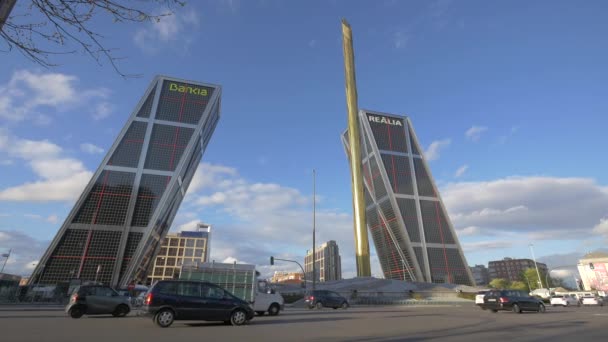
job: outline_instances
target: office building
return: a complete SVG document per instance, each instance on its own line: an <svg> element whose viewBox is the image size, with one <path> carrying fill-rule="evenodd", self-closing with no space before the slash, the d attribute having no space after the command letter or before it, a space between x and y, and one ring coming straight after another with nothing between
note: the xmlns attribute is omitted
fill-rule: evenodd
<svg viewBox="0 0 608 342"><path fill-rule="evenodd" d="M304 278L303 273L299 272L293 272L275 271L273 276L270 281L273 283L296 284L301 284L304 280Z"/></svg>
<svg viewBox="0 0 608 342"><path fill-rule="evenodd" d="M603 291L608 292L608 254L601 252L594 252L586 255L581 259L577 265L581 280L585 291Z"/></svg>
<svg viewBox="0 0 608 342"><path fill-rule="evenodd" d="M316 270L316 281L320 282L338 280L342 279L341 266L341 258L339 252L339 248L335 240L331 240L316 248L315 260ZM312 274L313 270L312 263L312 252L308 250L305 259L305 267L306 278L312 280Z"/></svg>
<svg viewBox="0 0 608 342"><path fill-rule="evenodd" d="M211 231L211 226L200 223L196 231L185 231L167 234L163 240L160 250L155 259L152 272L149 274L147 283L152 284L160 280L172 279L179 277L180 269L182 265L195 265L204 263L209 261L209 247Z"/></svg>
<svg viewBox="0 0 608 342"><path fill-rule="evenodd" d="M520 281L524 280L522 275L525 270L529 268L535 268L535 264L533 260L529 259L515 259L506 257L502 260L492 261L489 262L488 269L490 280L499 278L506 279L510 281ZM547 273L548 269L546 264L538 262L537 264L541 279L544 283L544 278ZM538 275L535 279L529 279L530 282L538 282Z"/></svg>
<svg viewBox="0 0 608 342"><path fill-rule="evenodd" d="M83 281L96 279L100 282L114 286L124 286L136 282L145 282L161 244L170 227L220 117L220 102L221 90L219 86L157 76L151 83L70 212L31 276L30 283L53 284L78 279Z"/></svg>
<svg viewBox="0 0 608 342"><path fill-rule="evenodd" d="M488 268L487 269L485 265L477 265L470 267L474 280L477 286L481 286L488 285L490 280Z"/></svg>
<svg viewBox="0 0 608 342"><path fill-rule="evenodd" d="M365 194L367 227L372 237L380 263L385 278L409 281L474 285L473 278L455 232L424 156L411 122L408 117L365 110L360 110L358 115L361 138L361 154ZM349 151L348 130L341 137L346 150Z"/></svg>

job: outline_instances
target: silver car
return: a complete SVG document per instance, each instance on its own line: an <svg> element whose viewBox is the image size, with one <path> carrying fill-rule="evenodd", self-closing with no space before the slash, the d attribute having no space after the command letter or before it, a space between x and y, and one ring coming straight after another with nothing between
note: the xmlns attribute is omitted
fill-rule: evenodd
<svg viewBox="0 0 608 342"><path fill-rule="evenodd" d="M115 317L124 317L131 311L130 298L120 295L110 287L101 285L83 285L75 288L65 309L66 313L73 318L79 318L85 315L111 314Z"/></svg>

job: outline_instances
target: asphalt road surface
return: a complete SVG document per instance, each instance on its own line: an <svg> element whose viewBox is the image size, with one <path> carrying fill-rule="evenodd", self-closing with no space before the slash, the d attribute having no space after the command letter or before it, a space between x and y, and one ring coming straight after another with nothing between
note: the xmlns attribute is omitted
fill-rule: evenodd
<svg viewBox="0 0 608 342"><path fill-rule="evenodd" d="M491 313L466 304L459 306L406 306L360 307L343 310L324 309L320 310L290 309L274 317L255 317L248 325L236 327L210 322L176 322L169 328L164 329L155 326L150 318L137 316L132 314L124 318L115 318L111 316L98 316L70 319L60 310L25 310L21 308L0 307L0 341L12 342L23 341L79 341L84 342L107 341L113 342L124 341L336 341L550 341L608 341L608 307L548 308L546 314L530 313L517 314L510 312Z"/></svg>

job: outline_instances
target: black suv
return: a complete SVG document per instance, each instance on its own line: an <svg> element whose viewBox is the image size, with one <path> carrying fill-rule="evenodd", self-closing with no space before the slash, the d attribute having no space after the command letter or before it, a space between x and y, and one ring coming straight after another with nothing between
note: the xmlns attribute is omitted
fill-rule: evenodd
<svg viewBox="0 0 608 342"><path fill-rule="evenodd" d="M142 310L152 316L154 323L163 328L168 327L176 320L189 320L222 321L228 324L241 325L246 323L253 318L254 314L253 308L245 301L235 296L218 286L209 282L168 280L158 282L147 292Z"/></svg>
<svg viewBox="0 0 608 342"><path fill-rule="evenodd" d="M525 291L515 290L492 290L487 293L484 298L484 303L480 306L485 310L490 310L495 313L499 310L512 311L516 313L520 313L523 311L528 311L545 312L545 306L541 300L535 297L528 295Z"/></svg>
<svg viewBox="0 0 608 342"><path fill-rule="evenodd" d="M307 307L311 309L314 308L320 309L324 307L331 307L335 309L340 308L345 309L349 307L347 299L339 294L335 292L326 290L315 290L305 297L305 302Z"/></svg>

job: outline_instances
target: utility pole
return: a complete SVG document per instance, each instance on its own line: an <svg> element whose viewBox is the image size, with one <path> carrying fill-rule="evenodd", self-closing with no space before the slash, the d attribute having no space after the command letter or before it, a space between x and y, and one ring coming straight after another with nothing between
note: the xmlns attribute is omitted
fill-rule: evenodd
<svg viewBox="0 0 608 342"><path fill-rule="evenodd" d="M533 244L529 244L529 245L532 255L535 266L538 279L539 288L542 288L542 282L539 271L537 263L535 257L533 249Z"/></svg>
<svg viewBox="0 0 608 342"><path fill-rule="evenodd" d="M313 236L312 259L312 268L313 272L312 277L312 290L315 291L316 287L316 230L316 171L317 170L313 169Z"/></svg>

